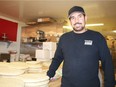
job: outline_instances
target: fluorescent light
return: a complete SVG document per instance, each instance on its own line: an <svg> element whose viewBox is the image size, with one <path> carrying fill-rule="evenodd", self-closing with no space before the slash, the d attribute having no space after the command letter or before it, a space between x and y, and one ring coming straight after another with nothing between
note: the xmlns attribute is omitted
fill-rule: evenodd
<svg viewBox="0 0 116 87"><path fill-rule="evenodd" d="M116 33L116 30L111 31L115 33Z"/></svg>
<svg viewBox="0 0 116 87"><path fill-rule="evenodd" d="M86 24L86 26L89 26L87 27L92 26L103 26L105 24L101 23L97 23L99 24ZM70 26L63 26L63 28L70 29L72 30L73 28Z"/></svg>
<svg viewBox="0 0 116 87"><path fill-rule="evenodd" d="M86 26L103 26L105 24L102 23L98 23L100 24L86 24Z"/></svg>
<svg viewBox="0 0 116 87"><path fill-rule="evenodd" d="M73 29L72 28L71 26L63 26L63 28L69 29Z"/></svg>

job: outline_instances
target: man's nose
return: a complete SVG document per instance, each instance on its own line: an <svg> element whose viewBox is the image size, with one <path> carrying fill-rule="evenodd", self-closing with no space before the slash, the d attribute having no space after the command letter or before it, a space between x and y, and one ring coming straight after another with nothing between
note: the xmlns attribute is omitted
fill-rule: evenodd
<svg viewBox="0 0 116 87"><path fill-rule="evenodd" d="M76 17L75 20L75 22L78 22L79 21L79 17Z"/></svg>

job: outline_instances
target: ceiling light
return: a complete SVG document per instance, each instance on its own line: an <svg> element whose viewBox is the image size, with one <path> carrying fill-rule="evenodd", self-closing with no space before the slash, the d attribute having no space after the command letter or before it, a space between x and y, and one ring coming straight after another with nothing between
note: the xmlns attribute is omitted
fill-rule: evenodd
<svg viewBox="0 0 116 87"><path fill-rule="evenodd" d="M103 26L105 24L101 23L97 23L99 24L86 24L86 26Z"/></svg>
<svg viewBox="0 0 116 87"><path fill-rule="evenodd" d="M73 29L72 28L71 26L63 26L63 28L69 29Z"/></svg>
<svg viewBox="0 0 116 87"><path fill-rule="evenodd" d="M115 33L116 33L116 30L111 31Z"/></svg>
<svg viewBox="0 0 116 87"><path fill-rule="evenodd" d="M86 26L89 26L87 27L92 26L103 26L105 24L101 23L97 23L99 24L86 24ZM63 26L63 28L68 29L72 29L70 30L74 29L70 26Z"/></svg>

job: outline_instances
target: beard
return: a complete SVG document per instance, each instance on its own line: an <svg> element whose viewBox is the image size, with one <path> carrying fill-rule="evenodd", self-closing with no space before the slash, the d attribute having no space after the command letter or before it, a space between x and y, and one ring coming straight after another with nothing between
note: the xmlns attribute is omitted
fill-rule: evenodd
<svg viewBox="0 0 116 87"><path fill-rule="evenodd" d="M81 24L83 23L78 23L78 22L74 24L73 29L74 31L79 32L84 30L85 28L86 27Z"/></svg>
<svg viewBox="0 0 116 87"><path fill-rule="evenodd" d="M78 32L83 31L85 27L83 26L81 27L75 27L77 28L73 27L74 32L75 31Z"/></svg>

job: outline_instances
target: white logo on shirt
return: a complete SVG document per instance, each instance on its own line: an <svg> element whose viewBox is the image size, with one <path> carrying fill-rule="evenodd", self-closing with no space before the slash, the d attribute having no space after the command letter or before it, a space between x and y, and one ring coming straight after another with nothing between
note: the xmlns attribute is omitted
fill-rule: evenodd
<svg viewBox="0 0 116 87"><path fill-rule="evenodd" d="M93 41L91 40L85 40L84 46L85 45L92 45Z"/></svg>

